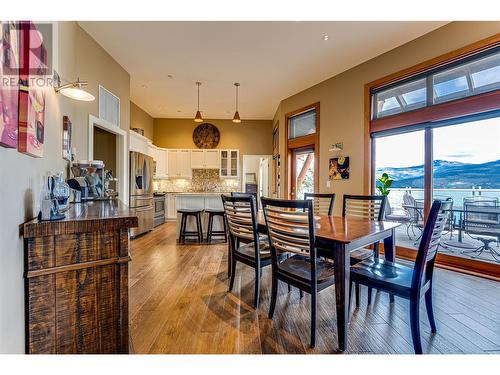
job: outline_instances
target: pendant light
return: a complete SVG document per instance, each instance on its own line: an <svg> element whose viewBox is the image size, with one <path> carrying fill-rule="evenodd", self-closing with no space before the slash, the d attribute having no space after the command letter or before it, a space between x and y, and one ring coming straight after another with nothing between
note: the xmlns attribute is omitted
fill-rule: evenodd
<svg viewBox="0 0 500 375"><path fill-rule="evenodd" d="M198 105L196 114L194 120L196 122L203 122L203 119L201 113L199 109L199 92L201 84L201 82L196 82L195 84L197 85L198 89Z"/></svg>
<svg viewBox="0 0 500 375"><path fill-rule="evenodd" d="M238 91L240 84L241 83L234 83L234 85L236 88L236 110L234 116L232 120L233 123L241 123L240 114L239 116L238 107Z"/></svg>

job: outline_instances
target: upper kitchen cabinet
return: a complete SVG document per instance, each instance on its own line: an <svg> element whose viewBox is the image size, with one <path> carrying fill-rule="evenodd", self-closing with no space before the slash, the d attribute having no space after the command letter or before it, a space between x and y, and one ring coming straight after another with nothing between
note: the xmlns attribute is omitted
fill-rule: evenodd
<svg viewBox="0 0 500 375"><path fill-rule="evenodd" d="M208 150L196 149L191 151L191 169L219 169L220 165L219 160L219 150Z"/></svg>
<svg viewBox="0 0 500 375"><path fill-rule="evenodd" d="M170 178L192 178L191 157L191 151L187 149L173 150L175 149L169 149L167 152L168 170L168 174Z"/></svg>
<svg viewBox="0 0 500 375"><path fill-rule="evenodd" d="M147 138L131 130L129 130L129 150L142 153L146 155L149 155L150 149L149 150L149 145L151 145L151 141Z"/></svg>
<svg viewBox="0 0 500 375"><path fill-rule="evenodd" d="M220 150L220 178L239 178L239 150Z"/></svg>
<svg viewBox="0 0 500 375"><path fill-rule="evenodd" d="M168 177L168 150L166 149L160 148L151 144L148 146L149 150L148 155L152 157L154 161L154 178L160 179Z"/></svg>

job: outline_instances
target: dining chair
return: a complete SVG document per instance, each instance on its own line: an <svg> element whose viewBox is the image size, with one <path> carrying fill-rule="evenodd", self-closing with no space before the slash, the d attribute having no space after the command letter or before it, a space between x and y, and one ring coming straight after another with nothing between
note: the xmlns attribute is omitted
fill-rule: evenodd
<svg viewBox="0 0 500 375"><path fill-rule="evenodd" d="M232 291L234 283L235 277L236 262L238 261L255 269L255 278L254 307L258 309L260 292L260 284L262 272L262 268L271 264L271 255L268 240L259 239L256 215L256 204L255 199L252 195L233 197L222 195L224 213L228 229L228 246L230 253L230 278L229 291Z"/></svg>
<svg viewBox="0 0 500 375"><path fill-rule="evenodd" d="M325 215L332 216L333 214L334 203L336 195L335 193L304 193L304 200L311 199L313 202L313 210L315 215Z"/></svg>
<svg viewBox="0 0 500 375"><path fill-rule="evenodd" d="M414 265L411 267L377 258L371 258L363 261L351 267L350 277L358 285L360 284L375 288L406 299L410 300L410 323L412 339L415 353L420 355L422 351L420 332L419 309L421 296L425 296L425 301L427 313L432 333L436 332L436 326L433 313L432 290L433 270L442 232L445 228L452 202L435 200L432 206L426 222ZM359 307L359 300L356 300L356 307Z"/></svg>
<svg viewBox="0 0 500 375"><path fill-rule="evenodd" d="M268 318L272 319L276 307L278 286L279 281L285 282L311 295L311 322L310 345L314 348L316 341L317 301L318 293L328 287L334 285L334 268L333 263L317 258L315 243L315 222L313 204L312 200L285 200L262 198L261 202L268 231L269 244L271 248L272 268L272 284L271 301ZM278 256L282 253L291 253L291 257L280 260Z"/></svg>
<svg viewBox="0 0 500 375"><path fill-rule="evenodd" d="M372 220L383 221L387 196L375 195L344 195L343 200L342 217L355 217ZM373 244L373 250L362 248L354 250L350 254L350 262L351 266L363 261L372 257L379 258L379 242ZM368 288L368 304L371 304L372 296L372 288ZM359 299L359 286L355 288L357 302ZM391 301L393 301L393 297L391 295Z"/></svg>

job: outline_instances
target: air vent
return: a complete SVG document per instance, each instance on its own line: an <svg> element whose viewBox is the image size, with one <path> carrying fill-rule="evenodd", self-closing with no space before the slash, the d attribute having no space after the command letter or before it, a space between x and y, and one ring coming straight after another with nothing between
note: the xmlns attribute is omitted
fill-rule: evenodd
<svg viewBox="0 0 500 375"><path fill-rule="evenodd" d="M120 99L115 95L105 88L99 84L99 118L103 119L115 125L120 126Z"/></svg>

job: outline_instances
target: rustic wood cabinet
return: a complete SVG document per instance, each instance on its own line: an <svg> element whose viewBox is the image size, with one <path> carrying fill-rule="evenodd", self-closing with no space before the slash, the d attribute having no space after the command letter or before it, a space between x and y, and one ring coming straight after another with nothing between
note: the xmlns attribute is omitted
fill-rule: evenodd
<svg viewBox="0 0 500 375"><path fill-rule="evenodd" d="M26 353L129 353L128 312L128 294L129 228L137 226L137 217L123 204L116 200L72 204L66 215L66 219L54 222L42 222L34 220L24 224L25 252L26 346Z"/></svg>

